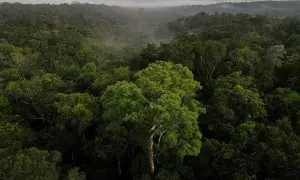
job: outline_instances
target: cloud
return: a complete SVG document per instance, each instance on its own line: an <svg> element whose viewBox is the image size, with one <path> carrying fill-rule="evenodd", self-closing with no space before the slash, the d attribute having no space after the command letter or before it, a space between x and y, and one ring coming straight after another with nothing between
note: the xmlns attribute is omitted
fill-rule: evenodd
<svg viewBox="0 0 300 180"><path fill-rule="evenodd" d="M48 3L52 4L71 3L75 1L82 3L102 4L111 5L112 5L140 7L149 7L170 6L189 5L193 5L200 4L204 5L217 3L228 2L251 2L256 0L0 0L0 2L18 2L28 4L35 4Z"/></svg>

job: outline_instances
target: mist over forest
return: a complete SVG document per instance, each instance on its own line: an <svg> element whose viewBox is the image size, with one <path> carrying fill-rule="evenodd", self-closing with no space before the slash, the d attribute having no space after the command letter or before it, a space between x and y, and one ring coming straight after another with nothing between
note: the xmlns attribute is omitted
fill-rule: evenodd
<svg viewBox="0 0 300 180"><path fill-rule="evenodd" d="M245 2L213 0L161 1L116 0L108 1L55 1L29 0L18 3L13 0L0 1L0 180L199 180L300 180L300 1L273 1Z"/></svg>

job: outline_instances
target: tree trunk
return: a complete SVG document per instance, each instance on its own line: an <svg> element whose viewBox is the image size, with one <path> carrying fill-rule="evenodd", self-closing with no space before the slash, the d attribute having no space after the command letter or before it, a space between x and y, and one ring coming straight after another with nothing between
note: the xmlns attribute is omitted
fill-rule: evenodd
<svg viewBox="0 0 300 180"><path fill-rule="evenodd" d="M162 132L159 137L157 145L157 150L159 150L161 139L165 132Z"/></svg>
<svg viewBox="0 0 300 180"><path fill-rule="evenodd" d="M121 177L122 173L121 166L121 160L119 159L117 159L117 169L119 177Z"/></svg>
<svg viewBox="0 0 300 180"><path fill-rule="evenodd" d="M153 132L150 136L148 144L148 158L150 169L151 174L154 174L155 168L154 159L153 144L153 140L154 134Z"/></svg>

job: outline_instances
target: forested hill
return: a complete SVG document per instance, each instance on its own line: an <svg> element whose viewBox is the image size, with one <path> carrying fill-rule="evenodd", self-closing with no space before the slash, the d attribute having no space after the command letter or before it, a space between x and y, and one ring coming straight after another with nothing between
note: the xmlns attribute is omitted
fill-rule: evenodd
<svg viewBox="0 0 300 180"><path fill-rule="evenodd" d="M83 36L96 38L104 44L118 46L129 45L141 45L154 42L167 41L171 39L173 35L169 30L167 26L168 22L174 21L178 18L196 14L201 12L212 13L244 13L252 15L259 14L267 14L282 17L296 15L300 15L300 6L299 1L271 1L267 2L235 3L227 3L202 6L186 6L159 8L135 8L112 6L88 4L81 4L77 3L69 4L52 5L46 4L35 5L14 3L16 4L0 3L0 24L2 29L6 29L5 32L14 31L19 31L21 27L24 35L29 36L44 28L55 30L58 26L65 26L75 27ZM6 24L15 24L14 28L9 29Z"/></svg>
<svg viewBox="0 0 300 180"><path fill-rule="evenodd" d="M164 40L164 38L170 38L170 36L166 37L156 33L156 30L160 28L163 29L165 24L170 21L175 20L178 16L171 13L150 10L139 8L125 8L113 6L86 4L65 4L55 5L43 4L35 5L14 3L16 4L2 3L0 6L0 23L2 29L9 28L7 25L11 26L15 24L14 28L7 29L7 32L11 31L18 31L22 27L24 35L29 36L42 29L47 30L54 30L62 26L67 27L67 26L76 28L78 32L85 36L92 36L109 44L112 43L131 44L143 44L160 40Z"/></svg>
<svg viewBox="0 0 300 180"><path fill-rule="evenodd" d="M44 56L43 60L52 59L58 61L63 58L78 56L80 51L83 56L94 56L96 52L103 60L98 59L98 63L113 61L117 60L121 61L125 58L129 57L135 52L148 43L157 43L161 41L169 41L173 35L169 31L167 27L167 22L175 20L178 16L171 13L135 8L125 8L113 6L84 4L65 4L55 5L43 4L35 5L15 3L16 4L2 3L0 6L0 36L1 42L7 42L17 47L21 47L27 50L38 52L40 56ZM91 49L93 54L89 54ZM39 63L44 65L44 62Z"/></svg>
<svg viewBox="0 0 300 180"><path fill-rule="evenodd" d="M170 7L171 11L176 12L180 14L190 14L190 15L201 12L212 13L242 13L254 15L263 14L267 14L278 17L290 16L299 15L300 13L300 1L262 1L260 2L251 2L229 3L221 3L209 5L199 5L187 6L171 8Z"/></svg>

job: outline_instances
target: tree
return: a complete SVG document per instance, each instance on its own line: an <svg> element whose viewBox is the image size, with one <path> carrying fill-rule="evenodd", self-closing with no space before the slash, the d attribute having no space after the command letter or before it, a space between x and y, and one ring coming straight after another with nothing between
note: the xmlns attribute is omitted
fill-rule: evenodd
<svg viewBox="0 0 300 180"><path fill-rule="evenodd" d="M200 107L200 103L193 99L194 98L196 89L200 87L198 82L194 81L192 73L187 68L167 62L156 62L145 69L140 71L136 74L134 83L120 82L112 86L109 86L100 99L104 109L103 118L105 122L105 134L112 134L112 140L121 145L119 148L124 148L124 144L128 144L132 143L136 146L141 147L147 155L149 163L149 170L152 175L155 171L155 160L159 152L166 158L173 156L181 159L187 155L196 155L200 152L201 144L201 134L197 126L197 120L199 113L204 112L204 109ZM118 143L120 141L124 143Z"/></svg>
<svg viewBox="0 0 300 180"><path fill-rule="evenodd" d="M39 180L58 180L60 175L59 169L57 165L61 160L60 153L56 151L48 152L49 151L40 150L36 148L32 148L24 150L13 153L6 151L0 151L0 174L1 178L10 180L19 179L30 180L34 179Z"/></svg>
<svg viewBox="0 0 300 180"><path fill-rule="evenodd" d="M0 43L0 65L1 69L3 68L7 68L13 66L13 61L11 57L11 53L13 52L14 46L10 44L2 43Z"/></svg>
<svg viewBox="0 0 300 180"><path fill-rule="evenodd" d="M242 71L243 74L252 76L254 75L256 66L258 65L260 61L259 54L256 52L246 47L246 48L235 49L234 51L230 52L229 56L232 60L232 71Z"/></svg>
<svg viewBox="0 0 300 180"><path fill-rule="evenodd" d="M290 179L299 178L300 174L299 175L300 164L299 160L300 154L299 152L300 148L300 140L299 136L296 136L290 123L289 119L283 119L276 122L275 126L269 125L259 124L256 129L257 133L256 139L257 143L254 147L255 159L260 170L257 174L257 178L264 178L262 179L271 178L275 178Z"/></svg>
<svg viewBox="0 0 300 180"><path fill-rule="evenodd" d="M97 63L97 58L96 53L93 51L94 50L88 47L81 47L77 53L76 53L75 57L79 65L81 65L81 66L87 63Z"/></svg>
<svg viewBox="0 0 300 180"><path fill-rule="evenodd" d="M282 61L287 52L286 51L284 45L275 45L271 47L270 47L267 52L266 57L267 62L270 66L271 68L280 67L281 67L282 63Z"/></svg>
<svg viewBox="0 0 300 180"><path fill-rule="evenodd" d="M26 119L30 123L34 121L36 125L40 124L49 123L53 123L53 109L52 104L54 100L56 92L63 88L64 83L59 76L55 74L51 74L47 73L48 74L44 74L38 75L29 80L25 79L26 80L13 81L8 84L4 92L8 95L8 98L14 108L13 108L18 114Z"/></svg>
<svg viewBox="0 0 300 180"><path fill-rule="evenodd" d="M271 117L273 121L284 118L288 117L291 121L294 129L295 129L298 134L300 133L300 110L299 112L300 104L300 94L296 91L289 88L277 88L272 94L268 94L267 99L267 104L270 110L269 111L270 117Z"/></svg>
<svg viewBox="0 0 300 180"><path fill-rule="evenodd" d="M17 122L12 117L10 104L9 104L7 99L3 97L0 96L0 151L9 151L13 152L17 150L21 150L22 148L27 146L32 140L33 137L32 134L28 128L24 128Z"/></svg>
<svg viewBox="0 0 300 180"><path fill-rule="evenodd" d="M0 121L7 121L6 117L7 119L8 117L6 116L10 115L11 111L11 107L8 101L8 99L2 96L0 96Z"/></svg>
<svg viewBox="0 0 300 180"><path fill-rule="evenodd" d="M76 169L70 169L67 174L67 176L63 179L66 180L86 180L85 174L82 172L80 172Z"/></svg>
<svg viewBox="0 0 300 180"><path fill-rule="evenodd" d="M300 66L300 55L296 54L292 54L292 55L287 56L286 60L283 63L281 67L277 69L276 74L277 75L276 77L278 80L278 86L283 87L287 87L292 88L298 90L300 83L299 78L298 78L300 74L299 68Z"/></svg>
<svg viewBox="0 0 300 180"><path fill-rule="evenodd" d="M204 43L199 49L195 50L196 55L194 64L195 66L195 71L197 75L198 75L206 82L212 79L220 65L221 65L222 61L226 54L226 47L222 44L218 42L209 40Z"/></svg>
<svg viewBox="0 0 300 180"><path fill-rule="evenodd" d="M0 146L0 151L4 151L5 150L13 152L17 150L21 150L21 149L32 141L32 133L27 129L22 127L17 123L13 123L5 122L2 120L0 120L0 141L1 139Z"/></svg>
<svg viewBox="0 0 300 180"><path fill-rule="evenodd" d="M132 75L130 70L129 67L122 67L124 66L116 68L105 70L100 70L95 80L89 89L92 93L97 95L101 95L109 85L112 85L119 81L129 81Z"/></svg>
<svg viewBox="0 0 300 180"><path fill-rule="evenodd" d="M53 105L57 112L59 116L58 118L57 125L59 127L62 129L69 127L75 127L79 134L82 134L84 129L89 125L94 117L94 113L96 110L96 98L86 93L81 93L65 94L59 93L56 95L56 99Z"/></svg>
<svg viewBox="0 0 300 180"><path fill-rule="evenodd" d="M0 74L0 87L5 88L10 81L14 81L21 80L21 75L19 71L17 70L19 69L5 69L7 70L3 70Z"/></svg>
<svg viewBox="0 0 300 180"><path fill-rule="evenodd" d="M85 90L89 88L96 78L96 74L97 68L95 64L93 63L87 63L82 67L81 72L78 78L76 79L77 85L79 88L80 89Z"/></svg>
<svg viewBox="0 0 300 180"><path fill-rule="evenodd" d="M212 96L209 98L207 108L207 114L203 115L203 120L200 122L204 128L211 132L213 137L219 139L226 141L230 140L233 136L237 126L247 121L252 121L261 122L265 121L267 115L266 106L258 91L255 87L255 80L251 77L242 75L241 72L236 72L226 76L222 76L215 80L212 86Z"/></svg>
<svg viewBox="0 0 300 180"><path fill-rule="evenodd" d="M234 125L235 123L239 124L244 121L251 120L261 120L265 118L267 114L264 103L260 96L255 87L253 87L254 82L252 78L246 76L242 76L240 72L236 72L224 77L220 77L216 80L213 95L211 98L211 104L216 108L216 112L220 113L223 119L231 121Z"/></svg>
<svg viewBox="0 0 300 180"><path fill-rule="evenodd" d="M274 178L291 179L299 177L298 168L299 170L299 162L298 160L300 144L299 137L295 135L292 127L288 119L283 119L273 124L265 124L248 121L236 127L233 138L227 142L215 139L205 139L203 145L203 150L199 157L198 163L196 167L203 165L202 174L208 179L213 177L216 178L239 178L250 179L255 178L259 179ZM199 172L201 169L197 169Z"/></svg>

